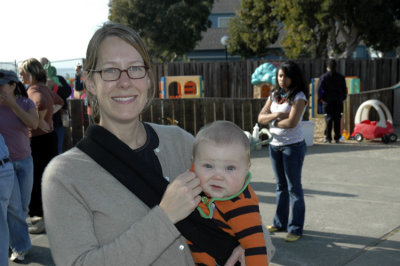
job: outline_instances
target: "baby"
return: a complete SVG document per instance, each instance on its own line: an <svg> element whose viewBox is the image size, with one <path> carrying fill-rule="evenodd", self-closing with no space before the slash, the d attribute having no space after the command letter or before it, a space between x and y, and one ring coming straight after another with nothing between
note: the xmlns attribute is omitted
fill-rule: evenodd
<svg viewBox="0 0 400 266"><path fill-rule="evenodd" d="M193 151L193 169L200 181L204 194L198 208L203 217L213 219L219 226L223 230L238 240L241 246L245 251L245 265L268 265L267 251L257 197L249 184L251 177L249 170L250 166L250 142L242 130L232 122L224 121L216 121L202 128L196 136ZM195 263L199 265L216 265L215 259L207 253L198 250L193 244L189 243Z"/></svg>

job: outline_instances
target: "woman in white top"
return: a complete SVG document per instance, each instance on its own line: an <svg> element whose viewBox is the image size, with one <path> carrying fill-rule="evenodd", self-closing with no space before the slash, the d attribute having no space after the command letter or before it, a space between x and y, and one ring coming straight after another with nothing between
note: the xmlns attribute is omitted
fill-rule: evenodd
<svg viewBox="0 0 400 266"><path fill-rule="evenodd" d="M275 216L273 221L273 225L267 227L270 232L283 231L288 231L285 241L292 242L297 240L302 236L305 216L305 207L303 191L301 181L301 172L306 150L306 146L303 134L301 128L301 121L307 105L308 92L300 69L297 64L291 61L287 61L279 67L276 78L277 83L266 103L262 109L258 117L259 124L266 124L270 123L270 129L273 139L269 146L270 158L275 177L277 182L276 191L276 197L277 207ZM289 208L292 213L289 220Z"/></svg>

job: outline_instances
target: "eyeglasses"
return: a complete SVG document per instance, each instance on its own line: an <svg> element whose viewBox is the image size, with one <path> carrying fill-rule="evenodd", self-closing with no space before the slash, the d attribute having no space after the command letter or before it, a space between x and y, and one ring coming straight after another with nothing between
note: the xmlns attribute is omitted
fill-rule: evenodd
<svg viewBox="0 0 400 266"><path fill-rule="evenodd" d="M145 77L149 68L150 67L144 66L129 66L126 70L122 70L118 68L108 68L100 70L91 70L91 71L100 73L100 75L103 81L114 81L119 80L122 72L126 72L129 78L132 79L140 79Z"/></svg>

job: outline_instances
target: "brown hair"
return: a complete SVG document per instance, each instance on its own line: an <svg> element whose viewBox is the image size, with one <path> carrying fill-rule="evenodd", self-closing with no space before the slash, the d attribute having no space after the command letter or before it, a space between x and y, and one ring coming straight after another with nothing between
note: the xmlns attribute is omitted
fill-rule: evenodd
<svg viewBox="0 0 400 266"><path fill-rule="evenodd" d="M98 60L98 54L100 46L105 39L112 36L120 38L135 48L141 56L145 64L149 69L148 73L150 80L150 87L148 91L148 100L144 109L145 109L150 105L155 93L154 80L152 75L150 58L147 49L144 44L144 43L139 34L129 27L122 24L109 22L98 29L92 37L88 45L86 55L86 59L84 63L84 70L88 73L86 78L90 79L94 76L92 70L96 69ZM86 90L89 103L92 108L92 117L95 123L98 123L100 119L99 109L96 96Z"/></svg>
<svg viewBox="0 0 400 266"><path fill-rule="evenodd" d="M30 74L33 80L39 83L46 83L47 81L47 75L46 71L38 60L34 58L24 60L20 65L19 68L19 72L23 72L28 73Z"/></svg>

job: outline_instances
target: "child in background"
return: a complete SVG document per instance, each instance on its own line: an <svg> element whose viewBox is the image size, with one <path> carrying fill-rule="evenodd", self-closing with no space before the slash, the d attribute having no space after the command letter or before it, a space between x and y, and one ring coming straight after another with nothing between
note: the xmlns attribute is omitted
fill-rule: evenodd
<svg viewBox="0 0 400 266"><path fill-rule="evenodd" d="M249 170L250 166L250 147L249 140L241 129L230 121L216 121L207 125L200 130L195 139L193 151L193 165L195 174L200 180L201 186L205 194L198 208L203 217L213 219L219 226L223 230L236 238L245 252L245 265L268 265L268 258L257 197L249 184L251 177ZM189 243L195 263L199 265L216 265L215 259L207 253L198 250L193 244Z"/></svg>

